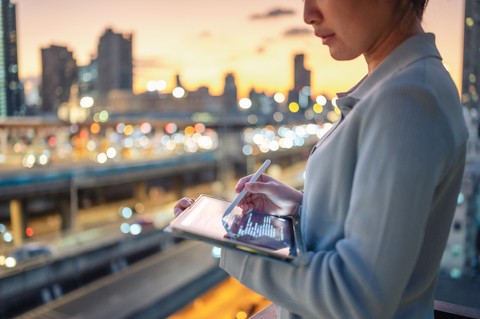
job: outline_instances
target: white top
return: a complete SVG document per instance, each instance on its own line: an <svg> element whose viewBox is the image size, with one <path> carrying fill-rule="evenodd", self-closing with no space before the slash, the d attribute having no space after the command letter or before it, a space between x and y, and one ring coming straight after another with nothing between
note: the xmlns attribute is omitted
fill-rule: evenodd
<svg viewBox="0 0 480 319"><path fill-rule="evenodd" d="M303 234L309 257L309 263L302 267L279 264L230 250L223 252L220 266L244 284L274 302L278 307L280 318L364 318L368 319L411 318L433 319L433 302L439 267L449 232L463 175L467 134L457 89L443 66L432 34L418 34L403 43L369 76L336 102L342 108L342 121L318 142L307 162L301 217Z"/></svg>

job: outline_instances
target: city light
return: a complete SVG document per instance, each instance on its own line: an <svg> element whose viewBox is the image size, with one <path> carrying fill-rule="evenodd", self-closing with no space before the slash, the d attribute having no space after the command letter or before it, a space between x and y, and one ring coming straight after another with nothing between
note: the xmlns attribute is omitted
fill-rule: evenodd
<svg viewBox="0 0 480 319"><path fill-rule="evenodd" d="M144 134L149 134L152 130L152 125L150 123L146 122L145 122L140 125L140 131Z"/></svg>
<svg viewBox="0 0 480 319"><path fill-rule="evenodd" d="M277 122L280 122L284 120L284 116L282 112L277 112L279 111L275 112L273 115L273 119Z"/></svg>
<svg viewBox="0 0 480 319"><path fill-rule="evenodd" d="M247 119L247 120L250 125L254 125L258 123L258 117L254 114L250 114Z"/></svg>
<svg viewBox="0 0 480 319"><path fill-rule="evenodd" d="M252 107L252 101L248 98L241 98L238 104L241 109L246 110Z"/></svg>
<svg viewBox="0 0 480 319"><path fill-rule="evenodd" d="M471 17L467 17L465 20L466 25L471 28L474 26L475 22L475 20Z"/></svg>
<svg viewBox="0 0 480 319"><path fill-rule="evenodd" d="M331 111L327 113L327 120L331 122L336 122L340 119L340 115L336 112L335 111Z"/></svg>
<svg viewBox="0 0 480 319"><path fill-rule="evenodd" d="M106 154L102 152L97 155L97 162L100 164L105 164L107 162L108 158Z"/></svg>
<svg viewBox="0 0 480 319"><path fill-rule="evenodd" d="M192 136L195 132L195 130L193 126L188 126L184 129L185 135L190 136Z"/></svg>
<svg viewBox="0 0 480 319"><path fill-rule="evenodd" d="M45 153L43 153L39 155L38 160L39 165L46 165L49 161L49 156Z"/></svg>
<svg viewBox="0 0 480 319"><path fill-rule="evenodd" d="M26 236L31 237L34 235L34 231L32 227L27 227L25 231Z"/></svg>
<svg viewBox="0 0 480 319"><path fill-rule="evenodd" d="M242 149L243 154L247 156L252 155L253 153L253 147L250 145L244 145Z"/></svg>
<svg viewBox="0 0 480 319"><path fill-rule="evenodd" d="M313 120L315 117L315 112L313 111L314 110L309 108L305 110L304 115L307 120Z"/></svg>
<svg viewBox="0 0 480 319"><path fill-rule="evenodd" d="M282 103L285 102L285 95L281 93L275 93L274 96L274 101L278 103Z"/></svg>
<svg viewBox="0 0 480 319"><path fill-rule="evenodd" d="M124 126L123 132L125 136L129 136L133 134L134 129L133 125L128 124Z"/></svg>
<svg viewBox="0 0 480 319"><path fill-rule="evenodd" d="M299 104L295 102L291 102L288 107L290 112L293 113L297 113L300 109L300 108Z"/></svg>
<svg viewBox="0 0 480 319"><path fill-rule="evenodd" d="M130 226L130 234L135 235L133 236L139 235L142 231L142 226L139 224L135 223L131 225Z"/></svg>
<svg viewBox="0 0 480 319"><path fill-rule="evenodd" d="M8 243L12 242L13 240L13 235L9 232L5 232L3 235L3 240Z"/></svg>
<svg viewBox="0 0 480 319"><path fill-rule="evenodd" d="M162 91L166 89L167 85L166 81L164 80L157 80L159 81L150 80L149 82L148 80L146 87L148 92Z"/></svg>
<svg viewBox="0 0 480 319"><path fill-rule="evenodd" d="M5 260L5 267L10 268L14 268L17 264L17 262L15 258L11 257L7 257Z"/></svg>
<svg viewBox="0 0 480 319"><path fill-rule="evenodd" d="M23 167L28 168L32 168L35 164L36 160L34 155L33 154L29 154L25 156L24 155L22 162Z"/></svg>
<svg viewBox="0 0 480 319"><path fill-rule="evenodd" d="M123 207L121 208L120 209L120 214L123 218L128 219L132 217L133 215L133 210L129 207Z"/></svg>
<svg viewBox="0 0 480 319"><path fill-rule="evenodd" d="M462 193L464 192L460 192L457 199L457 205L459 206L463 205L463 204L465 201L465 195Z"/></svg>
<svg viewBox="0 0 480 319"><path fill-rule="evenodd" d="M325 106L327 103L327 98L325 96L321 95L320 95L316 97L316 103L317 103L321 106Z"/></svg>
<svg viewBox="0 0 480 319"><path fill-rule="evenodd" d="M164 128L165 132L168 134L172 134L176 132L177 130L177 125L175 123L171 122L167 124L166 124Z"/></svg>
<svg viewBox="0 0 480 319"><path fill-rule="evenodd" d="M304 95L305 96L310 96L311 94L311 90L310 86L305 86L301 89L300 93Z"/></svg>
<svg viewBox="0 0 480 319"><path fill-rule="evenodd" d="M125 222L120 225L120 231L125 234L128 234L130 231L130 225L127 223Z"/></svg>
<svg viewBox="0 0 480 319"><path fill-rule="evenodd" d="M313 108L313 111L318 114L321 114L323 111L323 106L321 104L317 103L315 103L312 108Z"/></svg>
<svg viewBox="0 0 480 319"><path fill-rule="evenodd" d="M172 94L175 98L180 98L184 97L186 92L185 91L182 87L177 87L173 89Z"/></svg>
<svg viewBox="0 0 480 319"><path fill-rule="evenodd" d="M331 100L332 105L335 107L337 107L337 103L338 97L333 97Z"/></svg>
<svg viewBox="0 0 480 319"><path fill-rule="evenodd" d="M90 132L93 134L98 134L100 132L101 128L99 124L97 123L92 123L90 126Z"/></svg>
<svg viewBox="0 0 480 319"><path fill-rule="evenodd" d="M118 123L116 127L116 130L118 134L123 134L125 129L125 124L123 123Z"/></svg>
<svg viewBox="0 0 480 319"><path fill-rule="evenodd" d="M80 101L80 106L83 108L91 108L94 104L94 100L93 98L89 96L84 96L86 97L82 97Z"/></svg>
<svg viewBox="0 0 480 319"><path fill-rule="evenodd" d="M104 110L99 113L99 121L102 122L107 122L109 118L109 114L108 111Z"/></svg>
<svg viewBox="0 0 480 319"><path fill-rule="evenodd" d="M196 123L194 126L195 132L200 133L204 133L206 129L206 128L205 124L201 123Z"/></svg>
<svg viewBox="0 0 480 319"><path fill-rule="evenodd" d="M113 147L111 147L107 149L106 154L109 159L112 159L116 157L117 153L116 149Z"/></svg>

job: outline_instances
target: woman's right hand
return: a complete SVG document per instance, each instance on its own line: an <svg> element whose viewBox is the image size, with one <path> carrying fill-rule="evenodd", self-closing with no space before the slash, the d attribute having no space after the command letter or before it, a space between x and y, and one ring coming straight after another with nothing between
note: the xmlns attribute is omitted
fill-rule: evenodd
<svg viewBox="0 0 480 319"><path fill-rule="evenodd" d="M177 216L181 214L184 210L193 204L194 200L193 198L184 197L179 200L178 200L174 206L174 212L175 216Z"/></svg>
<svg viewBox="0 0 480 319"><path fill-rule="evenodd" d="M295 215L302 201L303 193L263 173L256 182L249 183L251 176L252 175L241 178L234 189L237 193L241 192L245 187L248 192L238 205L245 212L253 209L256 210L274 215L283 216Z"/></svg>

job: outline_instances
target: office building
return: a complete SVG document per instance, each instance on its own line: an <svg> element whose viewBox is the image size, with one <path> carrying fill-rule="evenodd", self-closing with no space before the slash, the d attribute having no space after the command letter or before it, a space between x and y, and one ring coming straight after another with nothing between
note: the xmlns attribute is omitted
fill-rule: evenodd
<svg viewBox="0 0 480 319"><path fill-rule="evenodd" d="M235 112L239 112L238 103L238 93L237 86L236 86L234 74L230 73L228 73L225 77L224 83L223 100L224 107L224 111L228 113Z"/></svg>
<svg viewBox="0 0 480 319"><path fill-rule="evenodd" d="M21 86L19 81L18 72L17 43L16 16L16 6L8 0L0 0L0 73L0 117L14 116L19 114L21 105Z"/></svg>
<svg viewBox="0 0 480 319"><path fill-rule="evenodd" d="M76 84L78 80L78 74L76 61L73 56L73 53L63 46L51 45L50 47L41 49L42 69L42 81L41 85L42 111L44 113L56 113L59 105L68 101L70 97L70 92L72 85Z"/></svg>
<svg viewBox="0 0 480 319"><path fill-rule="evenodd" d="M84 96L96 97L97 95L96 85L98 77L97 63L96 59L92 59L88 65L78 67L78 78L79 92L79 96L83 97Z"/></svg>
<svg viewBox="0 0 480 319"><path fill-rule="evenodd" d="M479 262L480 252L479 242L480 230L480 205L478 199L480 195L480 171L478 164L480 160L479 125L479 117L480 63L480 2L476 0L465 0L464 36L464 51L462 85L462 101L466 109L464 113L466 122L469 132L469 138L467 146L467 162L461 190L446 249L442 259L442 268L449 273L451 277L457 278L474 274Z"/></svg>
<svg viewBox="0 0 480 319"><path fill-rule="evenodd" d="M480 5L480 1L476 0L465 0L465 7L464 32L464 53L463 66L462 89L462 101L469 109L474 108L479 109L480 75Z"/></svg>
<svg viewBox="0 0 480 319"><path fill-rule="evenodd" d="M106 97L111 90L118 90L132 92L133 86L133 65L132 44L133 34L127 34L123 35L115 32L111 29L107 29L100 39L98 44L97 63L98 72L97 77L97 91L100 96Z"/></svg>
<svg viewBox="0 0 480 319"><path fill-rule="evenodd" d="M293 89L289 93L289 102L297 102L303 109L309 106L311 102L310 99L311 94L310 90L311 86L311 71L306 69L304 63L305 58L304 54L298 54L294 56L294 85Z"/></svg>

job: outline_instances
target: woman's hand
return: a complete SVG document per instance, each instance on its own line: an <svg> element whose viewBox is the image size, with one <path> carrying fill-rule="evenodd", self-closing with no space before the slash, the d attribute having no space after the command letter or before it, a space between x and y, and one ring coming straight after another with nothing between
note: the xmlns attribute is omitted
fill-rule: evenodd
<svg viewBox="0 0 480 319"><path fill-rule="evenodd" d="M184 210L193 204L194 200L193 198L184 197L179 200L178 200L174 206L174 212L175 216L177 216L181 214Z"/></svg>
<svg viewBox="0 0 480 319"><path fill-rule="evenodd" d="M250 183L248 182L251 176L252 175L241 178L234 189L237 193L241 192L245 187L248 192L240 202L238 206L242 208L245 213L252 209L267 213L274 215L283 216L293 215L297 213L297 209L301 205L303 194L299 191L263 173L256 182Z"/></svg>

